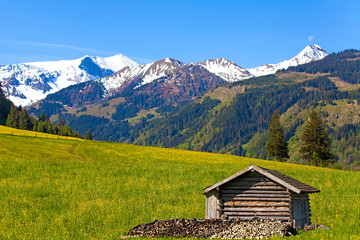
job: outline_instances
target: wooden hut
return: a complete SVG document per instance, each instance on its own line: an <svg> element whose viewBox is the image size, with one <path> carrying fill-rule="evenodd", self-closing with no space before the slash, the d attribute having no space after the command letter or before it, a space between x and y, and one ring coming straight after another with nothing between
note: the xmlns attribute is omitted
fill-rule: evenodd
<svg viewBox="0 0 360 240"><path fill-rule="evenodd" d="M206 196L206 219L219 218L228 219L237 218L241 220L272 219L276 220L289 221L297 228L303 228L305 224L310 225L310 210L308 194L315 193L320 191L308 185L274 170L263 168L252 164L247 168L211 186L204 189L204 193Z"/></svg>

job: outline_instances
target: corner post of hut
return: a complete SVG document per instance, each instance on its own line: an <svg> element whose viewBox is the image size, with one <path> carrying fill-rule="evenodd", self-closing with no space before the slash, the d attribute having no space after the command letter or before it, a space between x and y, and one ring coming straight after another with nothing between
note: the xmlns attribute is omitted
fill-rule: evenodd
<svg viewBox="0 0 360 240"><path fill-rule="evenodd" d="M220 218L220 214L219 211L217 211L219 204L220 206L219 189L217 188L207 193L206 194L206 219L211 219L215 218L216 219Z"/></svg>

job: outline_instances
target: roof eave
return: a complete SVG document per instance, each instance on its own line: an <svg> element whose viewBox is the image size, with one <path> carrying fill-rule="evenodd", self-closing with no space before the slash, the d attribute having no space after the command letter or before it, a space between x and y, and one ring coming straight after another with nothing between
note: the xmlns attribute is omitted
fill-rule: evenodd
<svg viewBox="0 0 360 240"><path fill-rule="evenodd" d="M317 189L316 189L312 191L302 191L299 193L310 193L308 194L313 193L317 193L321 191Z"/></svg>
<svg viewBox="0 0 360 240"><path fill-rule="evenodd" d="M252 170L254 170L259 173L265 176L292 191L298 194L303 193L313 193L320 192L320 190L313 188L315 190L305 191L300 189L296 187L277 177L263 169L255 165L251 164L250 166L243 170L219 182L215 184L204 189L204 193L203 194L205 195L214 190L220 186Z"/></svg>
<svg viewBox="0 0 360 240"><path fill-rule="evenodd" d="M259 167L258 167L254 165L253 167L254 169L255 170L260 173L272 180L287 188L296 193L299 194L301 193L301 190L291 185L284 181L269 173Z"/></svg>
<svg viewBox="0 0 360 240"><path fill-rule="evenodd" d="M243 170L223 180L215 184L204 189L204 193L203 194L205 195L211 191L224 184L232 180L237 177L246 173L254 168L254 166L252 163L250 166Z"/></svg>

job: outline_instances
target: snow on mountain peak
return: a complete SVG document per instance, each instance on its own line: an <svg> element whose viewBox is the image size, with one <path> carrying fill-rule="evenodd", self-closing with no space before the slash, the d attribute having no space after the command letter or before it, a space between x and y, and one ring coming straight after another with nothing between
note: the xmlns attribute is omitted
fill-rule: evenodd
<svg viewBox="0 0 360 240"><path fill-rule="evenodd" d="M175 65L181 68L184 66L184 63L178 60L171 58L167 58L156 62L154 63L168 63L172 65Z"/></svg>
<svg viewBox="0 0 360 240"><path fill-rule="evenodd" d="M138 87L149 83L157 79L165 76L178 69L183 67L185 65L181 61L171 58L168 58L144 65L130 66L122 69L112 76L106 77L100 80L108 91L118 90L123 85L132 82Z"/></svg>
<svg viewBox="0 0 360 240"><path fill-rule="evenodd" d="M178 60L171 58L167 58L151 63L144 65L131 66L124 68L113 75L100 79L105 88L109 92L118 91L131 85L135 88L145 85L179 70L185 67L202 67L219 77L228 82L234 82L257 76L265 75L273 73L280 69L287 68L290 66L294 66L311 61L320 59L327 55L326 51L315 45L308 46L295 57L287 61L276 64L266 64L254 69L244 69L233 62L223 58L219 58L207 60L196 63L185 64Z"/></svg>
<svg viewBox="0 0 360 240"><path fill-rule="evenodd" d="M328 55L328 53L323 49L319 46L315 44L311 45L309 45L304 48L299 54L292 58L293 59L283 61L277 64L267 64L259 66L259 67L247 69L250 73L257 77L260 76L277 73L277 71L283 69L287 70L286 69L292 66L296 66L314 61L316 61L322 59Z"/></svg>
<svg viewBox="0 0 360 240"><path fill-rule="evenodd" d="M235 63L226 59L222 58L215 58L217 59L206 60L199 63L197 64L201 66L202 66L208 70L209 72L213 73L218 76L229 82L232 82L242 80L252 77L254 76L245 69L239 66Z"/></svg>
<svg viewBox="0 0 360 240"><path fill-rule="evenodd" d="M26 106L30 104L46 97L49 93L53 93L74 84L99 78L110 75L118 71L127 66L134 66L138 64L125 56L120 54L113 56L104 58L100 57L91 57L87 55L77 59L71 60L52 61L40 62L34 62L15 64L0 66L0 82L6 95L17 105Z"/></svg>
<svg viewBox="0 0 360 240"><path fill-rule="evenodd" d="M313 45L309 45L302 50L298 55L293 58L299 60L299 64L302 64L310 62L315 60L319 60L327 56L328 54L326 51L319 46L315 44Z"/></svg>
<svg viewBox="0 0 360 240"><path fill-rule="evenodd" d="M123 55L119 54L109 57L91 57L87 55L81 58L70 60L25 63L0 66L0 83L2 84L5 94L17 105L21 105L25 106L44 98L50 93L53 93L71 85L82 82L98 79L104 86L108 92L118 91L130 85L136 88L173 73L186 67L201 67L228 82L233 82L264 75L272 74L281 69L286 69L291 66L295 66L324 58L328 53L318 45L314 44L305 47L300 53L290 60L283 61L277 64L266 64L256 68L244 69L233 62L223 58L219 58L202 61L198 63L185 64L178 60L171 58L167 58L148 64L140 65Z"/></svg>
<svg viewBox="0 0 360 240"><path fill-rule="evenodd" d="M121 54L119 54L112 56L103 58L99 57L93 57L93 59L97 64L103 68L106 68L114 71L114 72L118 71L127 66L133 66L138 65L137 63L125 56Z"/></svg>

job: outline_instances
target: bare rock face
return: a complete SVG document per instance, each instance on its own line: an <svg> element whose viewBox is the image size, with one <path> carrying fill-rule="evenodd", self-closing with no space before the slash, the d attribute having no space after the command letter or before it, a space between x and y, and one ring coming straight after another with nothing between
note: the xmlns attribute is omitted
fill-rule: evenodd
<svg viewBox="0 0 360 240"><path fill-rule="evenodd" d="M209 219L204 220L194 219L170 219L172 220L153 221L155 222L140 225L130 230L127 236L156 237L182 237L205 238L237 239L243 239L247 238L254 239L258 239L267 238L274 235L287 236L294 230L288 222L265 220L247 221L231 220Z"/></svg>

